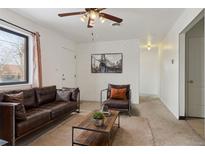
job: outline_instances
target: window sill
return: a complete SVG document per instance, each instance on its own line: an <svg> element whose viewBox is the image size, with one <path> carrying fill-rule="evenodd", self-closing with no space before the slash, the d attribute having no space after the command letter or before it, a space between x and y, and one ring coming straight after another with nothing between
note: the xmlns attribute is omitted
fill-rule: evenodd
<svg viewBox="0 0 205 154"><path fill-rule="evenodd" d="M32 86L32 84L28 83L27 84L23 84L9 85L4 85L0 86L0 90L7 90L18 89L22 89L31 88Z"/></svg>

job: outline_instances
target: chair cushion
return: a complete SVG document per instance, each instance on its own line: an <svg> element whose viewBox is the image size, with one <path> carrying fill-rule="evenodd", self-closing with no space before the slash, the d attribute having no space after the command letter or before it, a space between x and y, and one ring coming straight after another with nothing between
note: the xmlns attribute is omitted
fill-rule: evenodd
<svg viewBox="0 0 205 154"><path fill-rule="evenodd" d="M127 85L118 85L110 84L108 85L107 98L110 98L111 94L111 88L119 89L126 88L126 93L127 99L131 99L128 97L130 97L129 94L130 89L130 85L129 84Z"/></svg>
<svg viewBox="0 0 205 154"><path fill-rule="evenodd" d="M108 106L108 108L123 109L128 109L129 105L128 107L128 100L119 100L113 99L109 99L103 102L103 104L107 106Z"/></svg>
<svg viewBox="0 0 205 154"><path fill-rule="evenodd" d="M70 101L71 97L71 91L67 90L58 89L56 93L56 101L59 102L63 102L61 101L67 102L65 101Z"/></svg>
<svg viewBox="0 0 205 154"><path fill-rule="evenodd" d="M19 103L15 108L15 116L17 120L26 120L26 112L23 102L24 98L23 97L23 92L19 92L21 93L9 94L5 94L4 97L4 101L6 102Z"/></svg>
<svg viewBox="0 0 205 154"><path fill-rule="evenodd" d="M28 109L32 108L37 107L36 98L35 97L35 93L34 89L25 89L27 90L23 90L23 92L24 98L23 103L26 109Z"/></svg>
<svg viewBox="0 0 205 154"><path fill-rule="evenodd" d="M56 86L48 86L50 87L36 88L36 93L38 105L42 105L47 103L55 101L56 97Z"/></svg>
<svg viewBox="0 0 205 154"><path fill-rule="evenodd" d="M126 93L127 89L125 88L120 88L122 89L116 88L111 88L111 93L110 97L111 99L115 99L126 100L127 98Z"/></svg>
<svg viewBox="0 0 205 154"><path fill-rule="evenodd" d="M28 110L26 114L26 119L28 120L17 122L16 127L16 132L17 136L19 136L29 131L30 130L31 130L47 122L50 120L50 112L47 110L38 108L35 108Z"/></svg>
<svg viewBox="0 0 205 154"><path fill-rule="evenodd" d="M51 103L45 104L40 107L40 108L44 109L49 110L51 114L51 118L53 119L59 116L64 114L73 112L77 108L77 104L74 102L53 102Z"/></svg>

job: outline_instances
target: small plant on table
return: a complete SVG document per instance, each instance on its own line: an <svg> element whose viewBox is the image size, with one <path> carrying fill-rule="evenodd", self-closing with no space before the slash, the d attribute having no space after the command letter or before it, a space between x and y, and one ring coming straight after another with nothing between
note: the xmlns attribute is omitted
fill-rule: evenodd
<svg viewBox="0 0 205 154"><path fill-rule="evenodd" d="M97 111L93 113L93 117L95 125L98 127L102 126L104 123L104 118L105 118L103 113L101 112Z"/></svg>

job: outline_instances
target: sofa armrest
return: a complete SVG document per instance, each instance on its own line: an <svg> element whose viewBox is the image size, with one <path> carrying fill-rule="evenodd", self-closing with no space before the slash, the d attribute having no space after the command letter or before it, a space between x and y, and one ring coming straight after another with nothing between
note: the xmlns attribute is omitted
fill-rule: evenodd
<svg viewBox="0 0 205 154"><path fill-rule="evenodd" d="M5 140L9 142L9 144L14 145L15 143L15 106L19 104L17 103L8 103L0 102L0 138Z"/></svg>
<svg viewBox="0 0 205 154"><path fill-rule="evenodd" d="M105 89L101 90L100 99L101 106L103 102L102 98L103 100L103 93L106 91L108 91L108 89Z"/></svg>
<svg viewBox="0 0 205 154"><path fill-rule="evenodd" d="M78 91L76 102L77 102L77 112L80 112L80 91Z"/></svg>

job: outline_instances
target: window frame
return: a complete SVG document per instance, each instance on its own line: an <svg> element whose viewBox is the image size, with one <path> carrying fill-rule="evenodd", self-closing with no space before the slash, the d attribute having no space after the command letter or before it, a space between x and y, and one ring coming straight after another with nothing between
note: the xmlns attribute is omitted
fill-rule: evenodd
<svg viewBox="0 0 205 154"><path fill-rule="evenodd" d="M26 80L25 78L25 81L13 82L4 82L6 83L0 82L0 86L12 85L27 84L29 83L29 37L27 35L17 32L13 30L8 29L1 26L0 25L0 30L11 34L19 36L25 38L26 44L25 43L26 47L26 51L25 55L26 53L25 58L26 58L25 63L25 70L24 70L26 75L25 76Z"/></svg>

